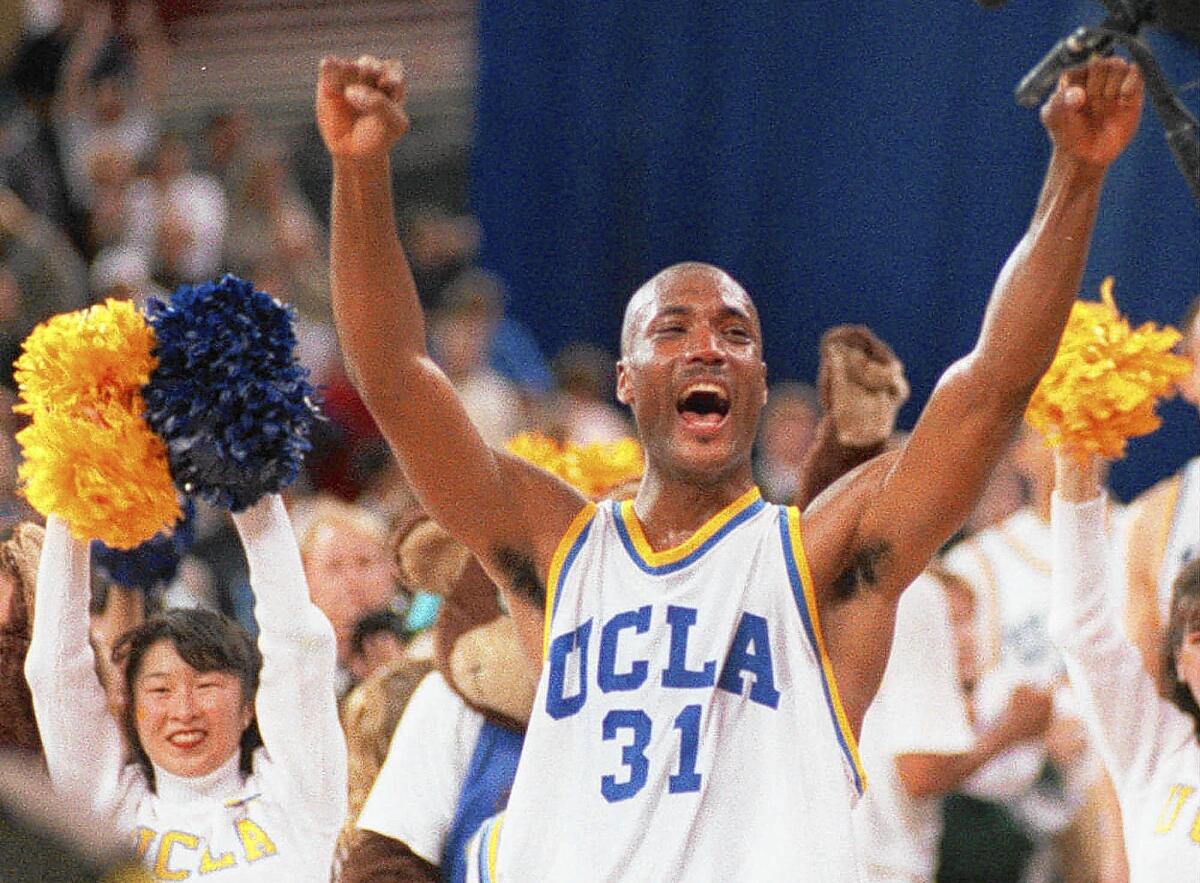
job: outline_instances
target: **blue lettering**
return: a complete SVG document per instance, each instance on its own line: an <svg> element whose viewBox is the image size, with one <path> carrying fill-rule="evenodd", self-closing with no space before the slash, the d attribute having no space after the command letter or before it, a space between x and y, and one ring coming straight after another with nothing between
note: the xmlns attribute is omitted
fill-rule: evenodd
<svg viewBox="0 0 1200 883"><path fill-rule="evenodd" d="M636 634L643 634L649 630L652 609L649 604L636 610L620 613L611 618L603 627L600 648L598 667L598 682L602 691L606 692L634 690L642 685L647 677L648 665L647 661L634 661L628 672L617 673L615 669L620 631L632 627Z"/></svg>
<svg viewBox="0 0 1200 883"><path fill-rule="evenodd" d="M560 635L551 642L549 653L550 673L547 693L546 710L553 719L561 719L575 714L583 707L587 696L587 648L593 621L589 619L573 631ZM579 690L574 696L564 696L567 665L569 658L578 649Z"/></svg>
<svg viewBox="0 0 1200 883"><path fill-rule="evenodd" d="M741 672L749 672L755 677L748 697L753 701L773 709L777 707L780 695L774 684L773 671L767 621L762 617L744 611L728 655L723 666L718 684L720 688L739 696L743 694L744 680Z"/></svg>
<svg viewBox="0 0 1200 883"><path fill-rule="evenodd" d="M649 761L644 752L651 739L651 720L643 710L610 710L602 721L602 738L606 741L615 739L618 730L627 729L633 732L633 742L622 749L622 763L629 768L629 779L619 783L614 775L604 775L601 780L602 795L610 803L627 799L633 796L645 786L648 777Z"/></svg>
<svg viewBox="0 0 1200 883"><path fill-rule="evenodd" d="M671 628L669 664L662 674L662 685L666 687L687 688L711 687L714 683L716 664L714 659L704 663L702 670L688 670L687 666L688 632L697 619L697 610L686 607L668 606L666 619Z"/></svg>

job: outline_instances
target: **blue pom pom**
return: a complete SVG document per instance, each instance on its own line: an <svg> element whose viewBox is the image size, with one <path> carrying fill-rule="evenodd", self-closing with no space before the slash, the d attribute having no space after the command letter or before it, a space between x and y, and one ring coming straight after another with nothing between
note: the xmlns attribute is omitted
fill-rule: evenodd
<svg viewBox="0 0 1200 883"><path fill-rule="evenodd" d="M179 490L221 508L240 512L268 493L276 493L295 481L305 453L312 447L309 438L316 415L315 392L296 358L292 311L245 280L229 274L214 282L179 287L166 302L152 298L147 308L147 320L156 333L158 365L143 390L149 425L166 443L171 473Z"/></svg>
<svg viewBox="0 0 1200 883"><path fill-rule="evenodd" d="M91 546L93 560L101 576L123 587L148 592L174 578L182 558L194 542L194 526L195 504L189 499L184 502L182 515L171 530L161 532L136 547L126 550L114 549L97 540Z"/></svg>

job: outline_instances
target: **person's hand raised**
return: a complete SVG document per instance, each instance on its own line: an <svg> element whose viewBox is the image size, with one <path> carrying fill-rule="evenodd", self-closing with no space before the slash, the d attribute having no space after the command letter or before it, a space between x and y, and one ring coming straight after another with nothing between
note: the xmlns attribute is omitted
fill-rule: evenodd
<svg viewBox="0 0 1200 883"><path fill-rule="evenodd" d="M1041 118L1049 133L1056 150L1101 173L1121 153L1132 138L1138 126L1143 102L1143 79L1136 65L1114 56L1093 59L1085 66L1068 71L1061 76L1057 89L1042 107Z"/></svg>
<svg viewBox="0 0 1200 883"><path fill-rule="evenodd" d="M316 101L318 127L328 151L334 159L365 160L384 157L393 145L409 129L409 120L404 110L405 78L403 66L397 60L383 60L364 55L354 62L332 56L323 57L320 65Z"/></svg>

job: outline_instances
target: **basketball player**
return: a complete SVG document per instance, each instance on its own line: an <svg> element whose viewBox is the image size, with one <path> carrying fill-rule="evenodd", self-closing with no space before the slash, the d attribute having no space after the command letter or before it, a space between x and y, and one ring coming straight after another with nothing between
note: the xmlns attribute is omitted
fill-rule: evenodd
<svg viewBox="0 0 1200 883"><path fill-rule="evenodd" d="M1118 58L1098 60L1064 78L1042 113L1055 148L1032 224L999 276L976 349L947 372L902 452L874 459L828 492L805 513L765 503L752 482L750 452L766 391L760 324L749 295L727 273L706 264L676 264L651 279L632 296L624 316L617 396L633 410L648 464L635 500L595 505L545 473L486 446L427 350L421 307L395 231L388 151L408 127L401 65L365 57L323 60L317 90L317 120L333 161L331 293L342 344L356 382L426 510L471 549L503 591L526 646L545 661L509 811L481 837L484 875L493 880L811 880L826 883L857 879L850 810L864 783L854 739L886 664L898 596L969 511L1054 351L1080 281L1103 178L1136 129L1143 95L1140 73Z"/></svg>

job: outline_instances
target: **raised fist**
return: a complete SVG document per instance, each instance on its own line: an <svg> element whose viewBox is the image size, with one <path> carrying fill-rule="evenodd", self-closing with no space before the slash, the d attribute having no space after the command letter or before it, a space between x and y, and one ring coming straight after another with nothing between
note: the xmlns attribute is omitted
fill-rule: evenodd
<svg viewBox="0 0 1200 883"><path fill-rule="evenodd" d="M1137 129L1143 101L1143 81L1137 66L1118 57L1093 58L1087 65L1065 72L1060 79L1057 89L1042 107L1041 117L1057 150L1101 172L1123 151Z"/></svg>
<svg viewBox="0 0 1200 883"><path fill-rule="evenodd" d="M384 157L397 140L408 130L409 120L404 110L405 79L403 66L396 60L382 60L366 55L353 62L332 56L323 57L320 65L316 102L317 123L326 147L334 158L361 160Z"/></svg>

